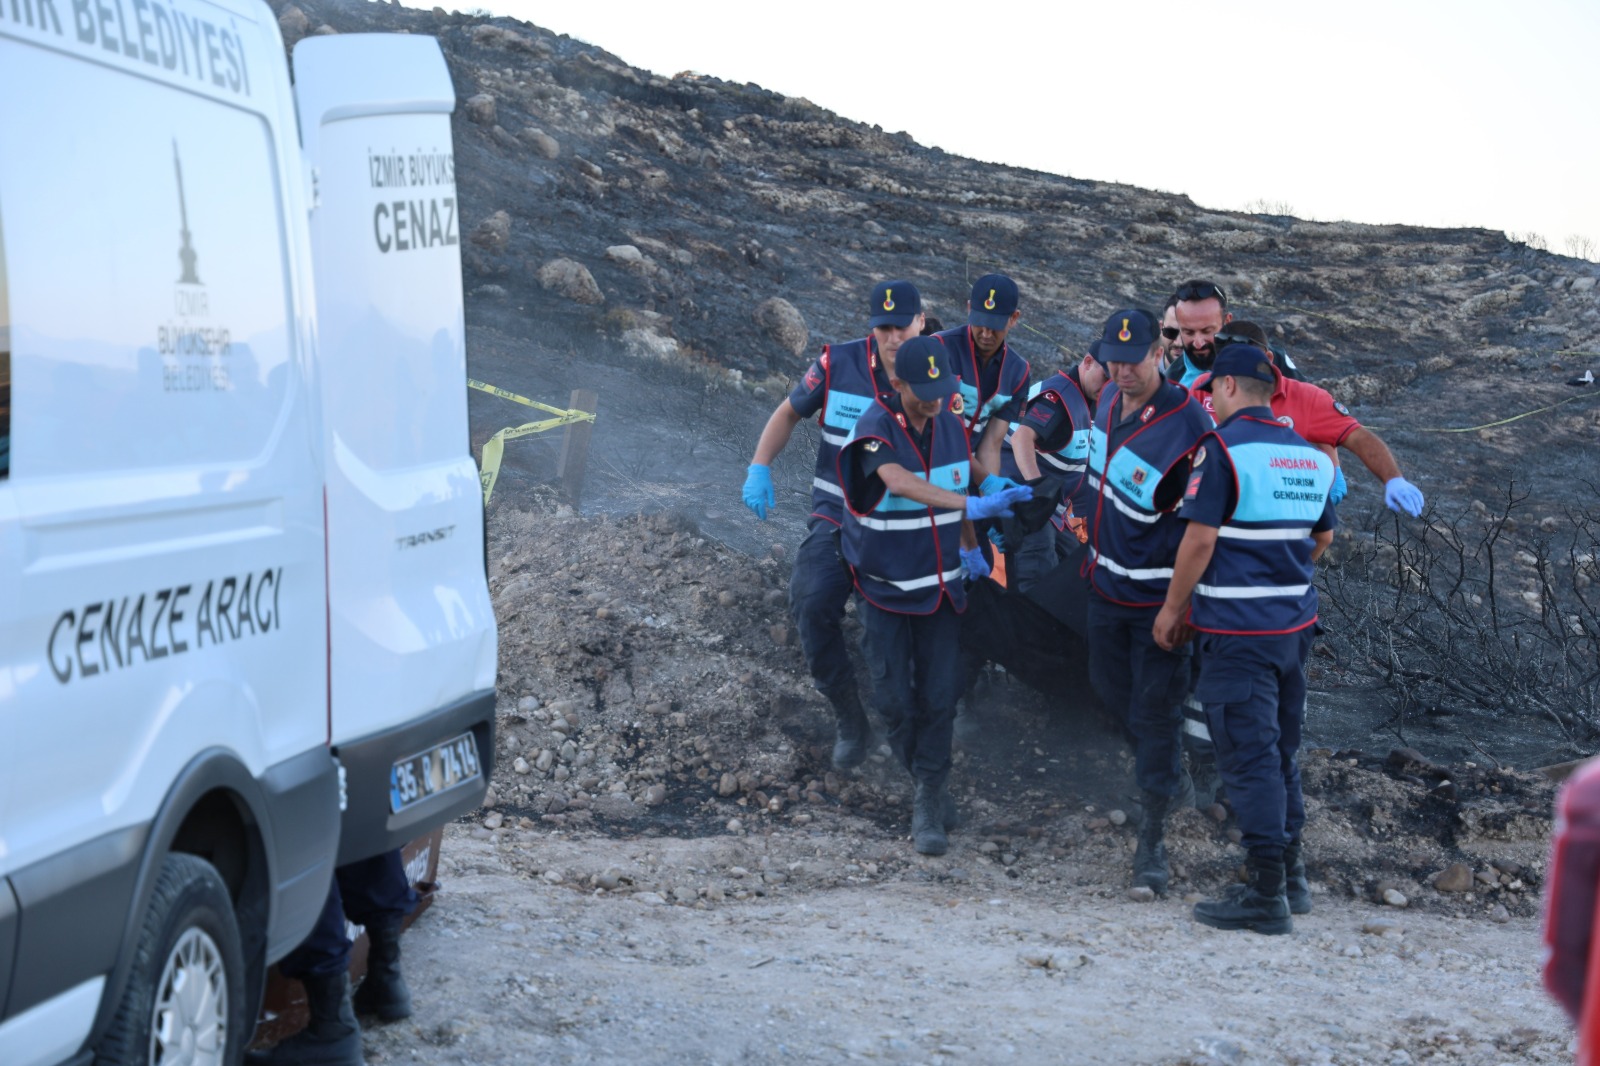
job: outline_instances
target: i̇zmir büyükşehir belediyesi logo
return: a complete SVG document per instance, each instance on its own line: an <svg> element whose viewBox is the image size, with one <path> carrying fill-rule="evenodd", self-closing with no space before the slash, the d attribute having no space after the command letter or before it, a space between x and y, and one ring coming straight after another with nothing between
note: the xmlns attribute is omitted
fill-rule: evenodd
<svg viewBox="0 0 1600 1066"><path fill-rule="evenodd" d="M177 319L157 326L157 347L162 359L163 391L171 393L194 393L227 391L233 388L228 369L221 360L230 353L231 343L229 329L209 324L209 294L197 270L199 257L190 228L181 154L175 138L172 143L179 218L179 246L177 252L181 273L175 284L173 308Z"/></svg>

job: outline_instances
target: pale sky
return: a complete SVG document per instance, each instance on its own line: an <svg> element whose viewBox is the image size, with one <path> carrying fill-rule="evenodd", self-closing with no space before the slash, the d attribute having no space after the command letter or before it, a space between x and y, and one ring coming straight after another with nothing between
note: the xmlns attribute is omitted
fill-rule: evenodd
<svg viewBox="0 0 1600 1066"><path fill-rule="evenodd" d="M1184 193L1203 206L1239 210L1258 200L1287 204L1299 218L1491 228L1542 234L1552 251L1566 253L1569 234L1600 242L1600 5L1596 0L1352 0L1315 4L1281 0L1079 0L918 4L828 0L784 4L699 0L649 2L477 0L482 6L600 46L633 65L665 75L690 70L809 99L848 118L899 131L955 154L1079 177Z"/></svg>

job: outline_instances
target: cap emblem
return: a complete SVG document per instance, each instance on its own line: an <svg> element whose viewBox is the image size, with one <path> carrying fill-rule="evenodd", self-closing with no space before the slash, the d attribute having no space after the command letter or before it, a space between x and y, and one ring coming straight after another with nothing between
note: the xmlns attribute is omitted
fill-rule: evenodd
<svg viewBox="0 0 1600 1066"><path fill-rule="evenodd" d="M941 373L936 364L936 356L930 354L928 357L929 368L928 373L928 379L933 380L940 377Z"/></svg>
<svg viewBox="0 0 1600 1066"><path fill-rule="evenodd" d="M987 310L993 311L996 306L995 298L996 290L990 289L988 297L982 305Z"/></svg>
<svg viewBox="0 0 1600 1066"><path fill-rule="evenodd" d="M1117 336L1119 341L1126 342L1130 341L1132 336L1131 332L1129 328L1130 319L1124 318L1122 321L1122 327Z"/></svg>
<svg viewBox="0 0 1600 1066"><path fill-rule="evenodd" d="M893 311L895 307L892 297L892 288L885 290L885 298L882 304L883 311Z"/></svg>

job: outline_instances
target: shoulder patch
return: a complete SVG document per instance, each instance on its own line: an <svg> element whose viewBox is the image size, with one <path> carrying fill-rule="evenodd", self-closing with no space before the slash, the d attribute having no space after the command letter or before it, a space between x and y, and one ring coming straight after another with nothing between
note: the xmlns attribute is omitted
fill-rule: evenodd
<svg viewBox="0 0 1600 1066"><path fill-rule="evenodd" d="M1206 447L1202 445L1195 452L1192 461L1192 467L1197 468L1203 464L1207 455Z"/></svg>
<svg viewBox="0 0 1600 1066"><path fill-rule="evenodd" d="M870 439L863 442L863 447L869 452L876 452L881 447L881 441L874 439Z"/></svg>
<svg viewBox="0 0 1600 1066"><path fill-rule="evenodd" d="M1333 408L1341 415L1348 417L1352 417L1347 407L1341 402L1337 400L1333 400Z"/></svg>
<svg viewBox="0 0 1600 1066"><path fill-rule="evenodd" d="M964 403L960 393L954 393L951 398L949 404L949 409L952 414L961 415L964 413Z"/></svg>
<svg viewBox="0 0 1600 1066"><path fill-rule="evenodd" d="M1276 416L1276 421L1288 428L1293 429L1295 424L1293 417L1286 414Z"/></svg>

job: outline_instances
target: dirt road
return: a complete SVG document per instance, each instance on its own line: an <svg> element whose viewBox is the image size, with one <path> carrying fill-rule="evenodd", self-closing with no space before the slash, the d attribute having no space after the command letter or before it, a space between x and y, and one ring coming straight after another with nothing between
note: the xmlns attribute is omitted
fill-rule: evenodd
<svg viewBox="0 0 1600 1066"><path fill-rule="evenodd" d="M413 1019L368 1032L368 1061L450 1064L592 1063L922 1063L1249 1064L1568 1063L1569 1029L1537 984L1538 930L1532 918L1495 922L1401 911L1322 894L1291 937L1222 933L1193 924L1181 899L1136 904L1062 860L1049 879L1010 879L1001 857L982 854L980 840L958 832L951 855L882 874L884 857L911 851L863 823L851 834L796 829L678 840L451 827L441 868L444 889L404 942L418 1008ZM595 890L586 881L621 875L619 891ZM535 854L543 873L529 877L524 861Z"/></svg>

